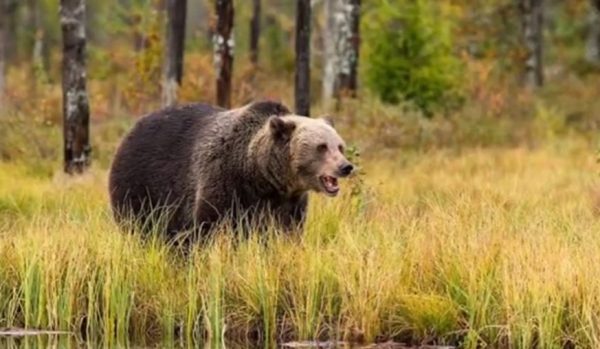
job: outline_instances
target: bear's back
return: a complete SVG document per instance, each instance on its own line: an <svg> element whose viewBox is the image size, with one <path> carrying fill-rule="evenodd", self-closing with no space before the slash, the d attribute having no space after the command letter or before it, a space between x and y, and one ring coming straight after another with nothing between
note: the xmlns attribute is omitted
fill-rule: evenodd
<svg viewBox="0 0 600 349"><path fill-rule="evenodd" d="M110 198L114 213L119 220L124 217L146 218L159 207L167 206L171 210L168 214L173 214L168 230L179 230L185 228L186 222L184 209L191 204L189 200L194 196L194 183L190 183L190 169L195 142L207 132L219 113L225 109L203 104L192 104L186 106L167 108L148 115L139 120L120 145L115 156L111 169L109 181Z"/></svg>

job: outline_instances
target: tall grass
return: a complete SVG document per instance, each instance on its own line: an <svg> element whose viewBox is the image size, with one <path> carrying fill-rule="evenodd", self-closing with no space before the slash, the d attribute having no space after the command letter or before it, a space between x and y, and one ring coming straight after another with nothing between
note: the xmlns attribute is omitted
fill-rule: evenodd
<svg viewBox="0 0 600 349"><path fill-rule="evenodd" d="M0 326L66 330L111 344L127 341L181 340L192 341L257 340L268 343L290 339L334 338L361 341L395 339L416 343L460 344L464 347L562 347L567 344L583 347L600 347L600 238L600 222L592 206L597 174L592 149L584 142L563 139L532 150L523 148L456 151L441 150L367 161L362 182L345 183L345 194L335 199L312 196L306 231L300 239L271 234L239 240L229 231L185 254L158 238L146 239L119 231L111 219L106 192L106 172L101 168L78 180L33 175L29 166L0 163ZM361 186L351 196L352 186Z"/></svg>

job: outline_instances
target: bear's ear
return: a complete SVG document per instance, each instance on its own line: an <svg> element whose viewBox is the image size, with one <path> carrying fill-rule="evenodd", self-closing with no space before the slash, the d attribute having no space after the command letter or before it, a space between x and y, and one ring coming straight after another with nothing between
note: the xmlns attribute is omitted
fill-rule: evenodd
<svg viewBox="0 0 600 349"><path fill-rule="evenodd" d="M329 115L325 115L320 117L323 121L332 127L335 127L335 124L333 118Z"/></svg>
<svg viewBox="0 0 600 349"><path fill-rule="evenodd" d="M287 121L282 118L278 116L272 116L269 120L271 132L275 138L282 139L286 140L289 139L292 133L296 129L296 124L292 121Z"/></svg>

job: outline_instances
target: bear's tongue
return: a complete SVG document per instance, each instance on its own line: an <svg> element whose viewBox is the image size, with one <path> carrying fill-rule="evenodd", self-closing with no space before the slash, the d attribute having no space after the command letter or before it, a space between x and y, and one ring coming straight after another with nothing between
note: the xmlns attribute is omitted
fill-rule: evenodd
<svg viewBox="0 0 600 349"><path fill-rule="evenodd" d="M322 182L327 192L331 194L336 194L339 190L337 178L330 176L322 176Z"/></svg>

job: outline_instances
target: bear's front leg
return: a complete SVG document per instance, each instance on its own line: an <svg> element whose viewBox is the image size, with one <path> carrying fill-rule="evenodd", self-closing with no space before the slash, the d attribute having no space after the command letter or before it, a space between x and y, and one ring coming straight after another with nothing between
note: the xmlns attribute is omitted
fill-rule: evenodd
<svg viewBox="0 0 600 349"><path fill-rule="evenodd" d="M276 209L273 213L277 221L278 227L286 233L293 233L297 232L300 233L303 231L308 202L308 194L305 193L298 197L288 201Z"/></svg>

